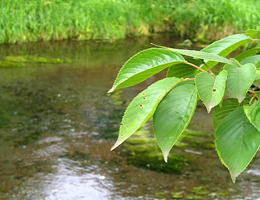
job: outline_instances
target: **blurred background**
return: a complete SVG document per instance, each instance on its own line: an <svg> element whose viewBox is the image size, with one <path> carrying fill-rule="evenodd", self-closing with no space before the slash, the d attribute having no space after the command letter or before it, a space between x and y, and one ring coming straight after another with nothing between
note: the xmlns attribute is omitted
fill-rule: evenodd
<svg viewBox="0 0 260 200"><path fill-rule="evenodd" d="M170 33L175 37L182 37L205 42L219 39L232 34L244 31L248 29L259 29L260 15L258 11L260 2L256 0L242 0L238 1L232 0L132 0L86 0L82 1L76 0L54 0L50 1L40 0L28 1L30 0L1 0L0 5L0 43L7 43L28 42L71 39L75 40L98 39L114 40L119 38L123 38L144 35L151 35L155 33Z"/></svg>

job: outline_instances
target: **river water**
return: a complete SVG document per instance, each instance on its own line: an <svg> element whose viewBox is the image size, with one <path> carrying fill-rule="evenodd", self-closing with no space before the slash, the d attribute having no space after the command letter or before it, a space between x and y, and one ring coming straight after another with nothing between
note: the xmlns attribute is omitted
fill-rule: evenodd
<svg viewBox="0 0 260 200"><path fill-rule="evenodd" d="M141 50L149 47L151 42L168 46L176 46L178 41L174 42L171 38L159 38L137 38L112 42L81 42L69 41L65 42L4 45L0 45L0 60L12 61L19 67L0 68L0 199L34 199L59 200L82 199L86 200L127 199L258 199L260 195L260 186L259 153L253 160L247 169L238 177L237 182L233 184L227 169L221 164L212 145L204 145L203 141L212 144L214 131L211 125L211 117L202 106L198 107L189 127L193 142L189 141L188 145L173 149L173 153L177 152L181 159L180 168L174 167L169 170L169 166L163 163L158 167L151 168L161 162L162 154L154 163L148 155L130 145L122 145L111 153L110 149L117 138L117 133L124 110L132 98L139 92L156 80L165 76L165 71L134 87L120 90L109 95L107 94L122 64L131 56ZM151 140L152 125L149 121L144 127L142 131L148 134ZM51 64L52 58L67 61L63 63ZM48 60L43 62L38 61L44 58ZM207 134L197 134L199 131Z"/></svg>

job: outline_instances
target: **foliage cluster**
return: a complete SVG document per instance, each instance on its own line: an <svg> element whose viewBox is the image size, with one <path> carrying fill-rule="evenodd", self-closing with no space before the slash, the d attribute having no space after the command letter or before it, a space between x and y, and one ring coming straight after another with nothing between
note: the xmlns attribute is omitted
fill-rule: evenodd
<svg viewBox="0 0 260 200"><path fill-rule="evenodd" d="M130 36L146 35L156 32L165 32L169 31L173 32L177 35L186 36L200 40L207 38L214 39L221 37L225 34L231 34L242 30L259 28L260 15L257 9L260 5L260 1L250 0L233 1L227 0L156 0L91 0L81 1L77 0L73 1L69 0L53 0L49 1L41 0L30 1L24 0L1 0L0 5L0 43L7 43L26 42L72 39L82 40L91 39L115 39ZM216 31L222 34L215 34Z"/></svg>
<svg viewBox="0 0 260 200"><path fill-rule="evenodd" d="M145 123L149 118L153 117L153 128L156 140L163 153L165 162L167 162L168 156L173 146L177 141L189 123L193 115L199 98L207 109L208 113L212 110L213 120L213 126L215 130L215 146L221 161L229 170L233 181L235 182L236 177L246 168L258 150L260 145L260 87L256 84L260 77L260 55L256 55L260 50L260 45L250 49L230 59L226 58L229 54L241 46L253 41L259 41L259 39L251 39L260 34L260 31L250 30L243 34L238 34L227 37L211 44L200 51L168 48L160 46L142 51L135 55L127 61L121 69L112 87L108 92L112 92L116 89L123 88L135 85L145 80L151 76L167 68L168 68L167 77L154 83L135 97L126 110L121 123L118 140L112 148L113 149L120 145ZM222 63L221 69L214 73L211 69L219 63Z"/></svg>

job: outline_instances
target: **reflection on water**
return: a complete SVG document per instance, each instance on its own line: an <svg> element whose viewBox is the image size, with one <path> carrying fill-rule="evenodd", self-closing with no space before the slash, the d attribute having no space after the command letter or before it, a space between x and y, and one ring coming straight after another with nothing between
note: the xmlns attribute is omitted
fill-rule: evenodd
<svg viewBox="0 0 260 200"><path fill-rule="evenodd" d="M81 166L81 163L68 159L58 159L56 164L53 167L53 172L46 175L43 180L39 184L38 180L29 180L29 184L37 187L36 191L28 186L23 190L28 191L23 194L22 190L17 196L21 197L24 195L31 196L29 197L35 199L44 198L49 200L56 199L106 199L112 195L108 188L112 188L112 182L105 179L107 177L95 173L97 170L98 166L93 165L89 166ZM44 174L38 174L39 177Z"/></svg>
<svg viewBox="0 0 260 200"><path fill-rule="evenodd" d="M257 199L259 195L260 172L258 168L259 164L258 154L250 166L238 179L236 184L232 184L228 171L220 162L215 151L212 147L213 136L201 135L195 132L184 137L182 142L172 151L172 155L178 154L183 162L181 166L186 170L165 172L166 167L160 171L152 170L153 162L158 163L163 158L161 154L157 157L152 156L153 160L147 161L148 154L143 154L147 147L151 147L147 138L143 138L148 144L138 149L133 145L123 145L114 151L109 151L116 139L120 121L125 108L131 99L142 89L164 75L163 73L149 79L142 84L107 95L107 92L111 86L123 62L136 52L147 47L150 42L169 46L173 45L171 39L137 38L128 41L124 40L113 43L85 42L41 43L21 45L0 46L0 59L4 60L5 56L20 56L27 55L44 57L50 59L71 59L72 63L47 64L39 63L24 63L25 67L15 68L0 68L0 168L0 199L94 199ZM188 129L206 132L212 134L214 129L208 125L211 119L202 107L198 107ZM149 122L141 131L151 133L151 125ZM133 163L134 159L140 163Z"/></svg>

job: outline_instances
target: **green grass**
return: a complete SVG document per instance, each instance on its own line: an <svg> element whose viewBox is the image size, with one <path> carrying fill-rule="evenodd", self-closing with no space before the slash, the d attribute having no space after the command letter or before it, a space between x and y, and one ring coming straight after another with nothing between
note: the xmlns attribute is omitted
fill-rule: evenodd
<svg viewBox="0 0 260 200"><path fill-rule="evenodd" d="M260 29L260 14L258 10L260 5L260 1L254 0L242 0L238 1L234 0L192 0L185 4L175 9L170 19L171 22L175 22L175 28L179 31L182 36L187 35L193 37L195 36L197 40L203 38L214 40L222 38L224 36L244 31L250 29Z"/></svg>
<svg viewBox="0 0 260 200"><path fill-rule="evenodd" d="M131 36L146 35L159 32L171 32L178 36L186 37L198 40L209 39L213 40L224 36L243 31L247 29L260 29L260 12L257 11L260 6L260 1L254 0L189 0L113 0L39 0L0 0L0 43L5 43L28 42L71 39L81 40L92 39L107 39L112 40Z"/></svg>

